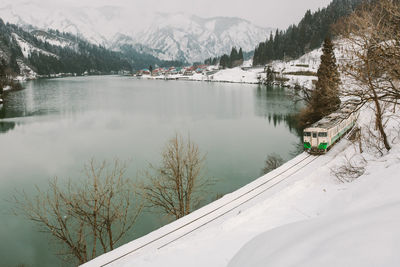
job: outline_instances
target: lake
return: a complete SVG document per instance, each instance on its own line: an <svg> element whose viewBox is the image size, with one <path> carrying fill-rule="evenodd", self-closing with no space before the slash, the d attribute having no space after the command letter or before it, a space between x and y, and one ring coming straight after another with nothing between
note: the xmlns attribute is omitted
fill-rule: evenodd
<svg viewBox="0 0 400 267"><path fill-rule="evenodd" d="M58 266L62 264L54 254L54 242L45 234L38 232L36 226L23 218L12 215L11 210L13 204L10 200L16 190L32 193L35 185L45 190L48 180L56 176L61 180L82 178L83 165L93 158L100 161L116 158L129 161L128 175L140 180L140 171L146 169L149 163L159 163L160 153L166 142L177 133L190 137L206 155L206 173L217 181L209 192L208 200L214 199L216 195L229 193L258 178L268 155L274 153L287 160L295 157L300 138L286 116L298 110L285 89L243 84L141 80L131 77L105 76L29 81L24 84L25 90L8 93L3 106L0 110L0 204L0 266ZM147 213L141 217L129 239L141 236L161 226L160 218Z"/></svg>

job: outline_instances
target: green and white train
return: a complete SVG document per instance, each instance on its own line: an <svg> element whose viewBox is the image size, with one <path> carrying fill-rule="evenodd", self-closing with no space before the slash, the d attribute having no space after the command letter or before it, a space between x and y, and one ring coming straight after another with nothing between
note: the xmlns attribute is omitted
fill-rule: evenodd
<svg viewBox="0 0 400 267"><path fill-rule="evenodd" d="M355 124L358 117L358 112L352 112L352 110L347 108L343 108L342 110L339 110L323 118L309 127L305 129L303 133L304 147L305 150L311 153L325 153L339 140L348 132L353 128Z"/></svg>

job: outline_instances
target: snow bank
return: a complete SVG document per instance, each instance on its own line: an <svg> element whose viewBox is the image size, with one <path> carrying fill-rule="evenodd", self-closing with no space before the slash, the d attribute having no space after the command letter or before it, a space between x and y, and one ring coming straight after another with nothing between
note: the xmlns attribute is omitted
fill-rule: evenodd
<svg viewBox="0 0 400 267"><path fill-rule="evenodd" d="M337 216L329 216L319 219L284 226L259 235L243 247L240 251L230 262L229 267L236 267L248 266L257 267L272 266L276 267L283 266L313 267L330 266L334 267L339 266L400 266L400 255L398 251L400 244L400 232L397 228L400 224L400 200L394 203L390 203L377 207L358 212Z"/></svg>
<svg viewBox="0 0 400 267"><path fill-rule="evenodd" d="M400 184L399 174L400 168L400 136L396 119L391 119L387 126L387 133L394 142L391 152L380 158L371 153L357 154L352 146L345 149L330 163L322 167L329 169L334 169L341 165L345 158L360 162L361 155L364 161L365 173L352 183L343 184L339 183L335 184L335 177L330 172L321 173L321 177L301 193L297 193L298 202L296 204L309 218L301 221L277 227L260 234L244 245L236 255L230 260L229 267L242 266L324 266L400 266L400 255L398 251L400 244L400 231L398 226L400 222L400 196L399 192ZM368 126L373 117L370 109L364 109L358 123L364 127ZM325 194L324 200L311 189L322 187ZM305 187L307 178L297 185Z"/></svg>
<svg viewBox="0 0 400 267"><path fill-rule="evenodd" d="M212 213L213 221L206 217L196 220L199 225L186 224L203 214L207 214L226 201L237 198L246 190L270 177L280 173L305 157L304 153L251 184L220 199L185 217L96 259L84 266L98 266L149 242L156 241L114 262L108 266L231 266L350 266L354 267L377 266L400 266L400 255L396 252L400 245L400 196L399 192L400 184L399 174L400 168L400 133L391 131L391 140L395 140L392 151L380 159L366 153L365 173L352 183L340 183L331 171L341 165L346 157L354 159L359 156L349 141L344 139L333 147L326 155L316 158L300 170L291 174L287 180L266 191L250 201L217 217ZM371 119L368 109L361 113L361 124L368 124ZM164 234L181 226L173 235L172 239Z"/></svg>
<svg viewBox="0 0 400 267"><path fill-rule="evenodd" d="M249 71L245 71L238 67L237 68L227 69L222 70L211 76L210 79L214 81L223 82L246 83L258 83L259 81L257 78L257 73L256 73Z"/></svg>
<svg viewBox="0 0 400 267"><path fill-rule="evenodd" d="M10 91L12 89L11 86L8 85L4 87L3 90L4 91Z"/></svg>
<svg viewBox="0 0 400 267"><path fill-rule="evenodd" d="M164 75L154 76L144 75L140 78L149 79L171 79L182 80L197 81L218 82L239 83L256 84L260 83L258 78L263 69L257 69L243 70L239 67L235 67L237 68L219 70L212 74L200 73L194 73L193 75L187 76L181 74L164 76Z"/></svg>
<svg viewBox="0 0 400 267"><path fill-rule="evenodd" d="M290 79L285 84L291 88L295 88L299 86L301 87L310 89L314 87L313 86L314 81L317 81L317 77L313 76L295 75L285 75L284 77Z"/></svg>

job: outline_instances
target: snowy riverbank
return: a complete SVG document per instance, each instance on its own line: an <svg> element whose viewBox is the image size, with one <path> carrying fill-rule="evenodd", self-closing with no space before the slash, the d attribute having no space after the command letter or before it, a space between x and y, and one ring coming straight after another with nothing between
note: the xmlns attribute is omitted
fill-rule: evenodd
<svg viewBox="0 0 400 267"><path fill-rule="evenodd" d="M164 75L156 76L144 75L139 78L145 79L156 80L183 80L187 81L208 82L220 82L231 83L254 84L262 84L266 77L266 73L264 72L264 68L253 68L244 70L239 67L236 68L220 70L213 75L199 74L194 74L190 76L179 75L175 75L163 76ZM295 75L288 75L284 74L281 76L286 79L281 85L285 87L291 88L295 88L299 86L310 89L312 88L313 81L317 80L317 76Z"/></svg>
<svg viewBox="0 0 400 267"><path fill-rule="evenodd" d="M145 75L139 77L143 79L168 80L184 80L193 81L216 82L238 83L249 84L260 84L265 83L266 77L266 72L264 67L251 67L252 63L251 60L244 62L243 66L230 69L223 69L219 70L217 66L209 66L206 72L200 73L194 73L190 75L179 74L169 75L159 75L155 76ZM291 88L302 87L310 89L312 88L313 84L317 79L315 75L318 69L320 58L322 52L320 48L307 54L296 60L288 61L273 61L270 65L278 77L283 78L282 81L275 81L282 86Z"/></svg>
<svg viewBox="0 0 400 267"><path fill-rule="evenodd" d="M400 184L398 173L400 169L400 135L393 126L389 134L393 142L393 149L386 155L379 158L367 149L360 155L349 140L344 139L325 155L318 157L302 154L267 175L179 220L89 262L84 266L97 266L111 262L109 266L319 266L400 266L400 257L397 252L400 242L400 231L398 227L400 220L400 195L398 191ZM365 169L365 173L352 183L341 183L332 172L344 163L346 158L362 164ZM371 118L370 110L366 109L361 114L360 124L364 126L369 125Z"/></svg>

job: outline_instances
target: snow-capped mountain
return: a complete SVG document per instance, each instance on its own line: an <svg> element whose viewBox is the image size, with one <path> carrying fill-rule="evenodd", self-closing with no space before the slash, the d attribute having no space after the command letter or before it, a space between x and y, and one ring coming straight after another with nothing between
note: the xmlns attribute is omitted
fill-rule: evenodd
<svg viewBox="0 0 400 267"><path fill-rule="evenodd" d="M71 6L62 6L62 4L53 5L46 3L35 3L27 1L5 5L0 4L0 17L6 22L12 23L24 27L30 25L45 30L50 29L56 29L62 32L69 32L87 40L95 44L107 46L108 42L121 27L122 22L120 14L121 10L117 7L92 8L92 7L79 8Z"/></svg>
<svg viewBox="0 0 400 267"><path fill-rule="evenodd" d="M250 22L239 18L219 17L211 18L201 18L196 16L179 13L173 14L157 14L157 15L150 26L136 35L136 38L132 38L131 42L143 44L155 50L155 56L165 60L170 59L193 62L198 61L202 61L206 58L219 56L225 53L230 53L233 46L240 47L245 51L249 51L253 50L258 42L264 40L269 34L272 29L267 29L256 26Z"/></svg>
<svg viewBox="0 0 400 267"><path fill-rule="evenodd" d="M238 18L217 17L213 18L202 18L181 13L169 14L161 14L145 13L119 6L107 6L99 7L65 6L59 3L51 4L47 3L39 4L27 1L0 4L0 16L4 21L22 26L31 25L46 30L50 28L72 33L93 43L117 50L123 45L131 45L164 60L178 60L191 62L203 60L210 57L219 56L230 51L233 46L242 47L244 51L252 51L258 43L266 39L272 29L258 27L248 21ZM141 23L133 23L131 18L135 16L135 20Z"/></svg>

